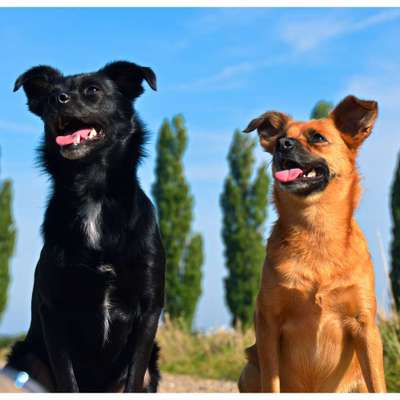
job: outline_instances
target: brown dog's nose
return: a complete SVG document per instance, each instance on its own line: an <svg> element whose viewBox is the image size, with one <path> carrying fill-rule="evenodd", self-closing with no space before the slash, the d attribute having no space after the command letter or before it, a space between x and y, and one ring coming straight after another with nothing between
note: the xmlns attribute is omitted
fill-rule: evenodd
<svg viewBox="0 0 400 400"><path fill-rule="evenodd" d="M57 101L61 104L64 104L69 102L70 100L70 95L64 92L60 93L57 97Z"/></svg>
<svg viewBox="0 0 400 400"><path fill-rule="evenodd" d="M281 137L278 142L278 146L279 150L284 151L288 151L294 148L295 144L296 144L296 140L288 137Z"/></svg>

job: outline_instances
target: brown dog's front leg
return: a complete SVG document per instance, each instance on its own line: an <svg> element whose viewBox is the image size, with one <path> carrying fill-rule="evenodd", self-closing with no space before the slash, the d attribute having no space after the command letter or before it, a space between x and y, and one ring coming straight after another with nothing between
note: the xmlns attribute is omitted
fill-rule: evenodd
<svg viewBox="0 0 400 400"><path fill-rule="evenodd" d="M386 387L384 375L382 342L378 328L375 322L370 322L362 325L357 331L354 337L355 343L355 347L365 382L369 392L386 392Z"/></svg>
<svg viewBox="0 0 400 400"><path fill-rule="evenodd" d="M261 310L256 310L256 335L257 351L260 371L261 391L263 392L280 393L279 361L279 336L280 338L279 326L272 316L264 314Z"/></svg>

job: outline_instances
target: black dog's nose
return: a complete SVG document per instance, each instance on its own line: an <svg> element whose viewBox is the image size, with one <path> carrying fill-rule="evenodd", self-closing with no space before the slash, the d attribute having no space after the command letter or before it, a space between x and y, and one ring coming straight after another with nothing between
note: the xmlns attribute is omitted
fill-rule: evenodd
<svg viewBox="0 0 400 400"><path fill-rule="evenodd" d="M287 137L283 137L279 139L278 144L279 149L283 151L288 151L293 149L296 143L296 140L292 138Z"/></svg>
<svg viewBox="0 0 400 400"><path fill-rule="evenodd" d="M69 102L70 101L70 97L67 93L63 92L61 93L57 96L57 100L60 104L64 104Z"/></svg>

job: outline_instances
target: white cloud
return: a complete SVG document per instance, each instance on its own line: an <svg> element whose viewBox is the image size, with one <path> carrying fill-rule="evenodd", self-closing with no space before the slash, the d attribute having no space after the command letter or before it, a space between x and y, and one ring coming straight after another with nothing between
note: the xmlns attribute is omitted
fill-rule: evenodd
<svg viewBox="0 0 400 400"><path fill-rule="evenodd" d="M280 55L276 55L273 59L265 61L266 60L247 61L223 67L221 70L207 77L197 79L193 81L172 86L169 89L174 90L189 91L196 90L205 90L209 89L216 90L224 90L238 88L246 83L245 78L251 73L257 70L282 64L291 58L292 56L288 54L282 54Z"/></svg>
<svg viewBox="0 0 400 400"><path fill-rule="evenodd" d="M208 77L202 78L197 79L191 82L179 84L174 87L178 90L185 91L208 89L210 88L218 90L223 89L229 89L241 86L241 80L236 78L254 70L258 66L249 62L243 62L241 63L227 66L223 68L219 71Z"/></svg>
<svg viewBox="0 0 400 400"><path fill-rule="evenodd" d="M360 31L396 19L400 17L400 10L396 9L385 10L363 19L357 21L353 18L343 17L338 14L332 15L292 20L288 21L281 29L281 38L298 52L304 52L317 47L322 43L327 40L338 36Z"/></svg>
<svg viewBox="0 0 400 400"><path fill-rule="evenodd" d="M246 9L244 13L242 8L221 8L204 13L200 16L188 21L187 25L189 29L201 35L223 30L232 29L245 26L252 25L263 19L267 16L272 14L271 9L266 8Z"/></svg>
<svg viewBox="0 0 400 400"><path fill-rule="evenodd" d="M279 65L295 60L298 54L315 48L324 42L334 37L364 30L374 26L400 18L400 9L387 9L365 18L357 20L353 17L343 15L338 13L332 14L326 14L316 17L290 19L283 23L278 30L282 39L294 48L295 52L282 53L266 61L264 57L252 57L251 62L247 53L245 61L225 66L209 76L201 77L191 81L169 86L170 90L186 91L213 90L229 90L241 88L245 85L248 75L258 70ZM260 19L264 20L271 11L258 13L248 12L244 13L239 9L227 9L212 12L203 15L199 18L191 21L192 29L202 28L206 32L210 30L225 29L235 24L248 25L255 23ZM257 53L253 47L253 52Z"/></svg>
<svg viewBox="0 0 400 400"><path fill-rule="evenodd" d="M398 104L400 93L400 77L395 73L390 73L386 67L385 71L379 70L375 75L369 75L355 76L351 78L346 89L347 92L342 95L353 94L359 96L359 97L370 98L378 101L380 108L389 116L397 118L397 114L393 114L394 111L398 109ZM400 65L395 69L400 70Z"/></svg>

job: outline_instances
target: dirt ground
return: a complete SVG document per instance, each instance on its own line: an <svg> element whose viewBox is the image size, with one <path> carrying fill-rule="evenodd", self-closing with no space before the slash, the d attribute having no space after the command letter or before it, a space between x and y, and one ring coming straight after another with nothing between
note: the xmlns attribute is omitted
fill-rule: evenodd
<svg viewBox="0 0 400 400"><path fill-rule="evenodd" d="M209 379L203 379L190 376L180 375L175 375L166 373L162 373L162 380L159 387L159 393L192 393L215 392L226 392L224 393L238 392L237 387L235 382ZM4 359L0 353L0 368L4 367Z"/></svg>
<svg viewBox="0 0 400 400"><path fill-rule="evenodd" d="M164 393L191 393L216 392L227 393L238 392L237 386L235 382L229 381L196 378L196 377L180 375L174 375L166 373L162 373L162 380L159 388L159 392Z"/></svg>

